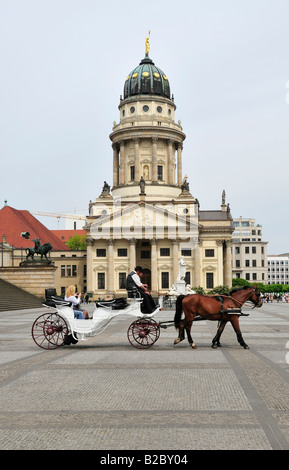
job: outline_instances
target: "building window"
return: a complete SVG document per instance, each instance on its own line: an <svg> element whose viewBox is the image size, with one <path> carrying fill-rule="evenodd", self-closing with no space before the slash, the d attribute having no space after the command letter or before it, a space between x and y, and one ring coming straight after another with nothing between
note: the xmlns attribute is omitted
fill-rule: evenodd
<svg viewBox="0 0 289 470"><path fill-rule="evenodd" d="M181 255L184 256L191 256L191 249L182 249L181 251Z"/></svg>
<svg viewBox="0 0 289 470"><path fill-rule="evenodd" d="M125 248L121 248L117 250L118 254L118 257L127 257L127 249Z"/></svg>
<svg viewBox="0 0 289 470"><path fill-rule="evenodd" d="M214 257L214 249L206 249L205 252L205 257Z"/></svg>
<svg viewBox="0 0 289 470"><path fill-rule="evenodd" d="M105 288L105 273L98 273L98 289L100 290L104 290Z"/></svg>
<svg viewBox="0 0 289 470"><path fill-rule="evenodd" d="M250 266L250 260L245 260L245 266L248 267Z"/></svg>
<svg viewBox="0 0 289 470"><path fill-rule="evenodd" d="M245 253L248 254L249 252L249 247L247 247L249 246L245 247Z"/></svg>
<svg viewBox="0 0 289 470"><path fill-rule="evenodd" d="M160 248L160 256L170 256L170 248Z"/></svg>
<svg viewBox="0 0 289 470"><path fill-rule="evenodd" d="M71 269L71 265L67 265L66 267L67 271L67 275L69 278L72 274Z"/></svg>
<svg viewBox="0 0 289 470"><path fill-rule="evenodd" d="M214 274L212 273L206 273L206 287L207 289L211 289L214 288Z"/></svg>
<svg viewBox="0 0 289 470"><path fill-rule="evenodd" d="M168 289L169 287L169 272L162 272L161 275L161 283L162 289Z"/></svg>
<svg viewBox="0 0 289 470"><path fill-rule="evenodd" d="M239 268L240 268L240 260L236 260L236 267Z"/></svg>
<svg viewBox="0 0 289 470"><path fill-rule="evenodd" d="M246 273L245 275L245 279L249 281L250 279L250 273Z"/></svg>
<svg viewBox="0 0 289 470"><path fill-rule="evenodd" d="M130 180L133 181L135 180L135 166L131 166L130 169Z"/></svg>
<svg viewBox="0 0 289 470"><path fill-rule="evenodd" d="M76 277L77 275L77 266L76 265L72 265L72 276Z"/></svg>
<svg viewBox="0 0 289 470"><path fill-rule="evenodd" d="M97 249L96 252L96 256L99 257L106 257L106 249Z"/></svg>
<svg viewBox="0 0 289 470"><path fill-rule="evenodd" d="M252 260L252 267L256 267L257 265L257 261L256 260Z"/></svg>
<svg viewBox="0 0 289 470"><path fill-rule="evenodd" d="M162 181L163 179L163 166L159 165L157 167L157 177L158 181Z"/></svg>
<svg viewBox="0 0 289 470"><path fill-rule="evenodd" d="M252 279L255 280L257 280L257 273L253 273L252 275Z"/></svg>
<svg viewBox="0 0 289 470"><path fill-rule="evenodd" d="M119 289L126 289L126 277L127 277L125 272L120 272L119 275Z"/></svg>
<svg viewBox="0 0 289 470"><path fill-rule="evenodd" d="M185 279L184 279L186 284L192 285L191 284L191 272L189 271L188 270L185 274Z"/></svg>
<svg viewBox="0 0 289 470"><path fill-rule="evenodd" d="M66 274L65 265L61 265L61 277L65 277Z"/></svg>
<svg viewBox="0 0 289 470"><path fill-rule="evenodd" d="M236 254L240 254L240 247L235 247L235 252Z"/></svg>
<svg viewBox="0 0 289 470"><path fill-rule="evenodd" d="M150 259L151 255L151 252L146 250L141 250L141 259Z"/></svg>
<svg viewBox="0 0 289 470"><path fill-rule="evenodd" d="M252 249L252 253L255 254L256 254L256 246L253 246Z"/></svg>

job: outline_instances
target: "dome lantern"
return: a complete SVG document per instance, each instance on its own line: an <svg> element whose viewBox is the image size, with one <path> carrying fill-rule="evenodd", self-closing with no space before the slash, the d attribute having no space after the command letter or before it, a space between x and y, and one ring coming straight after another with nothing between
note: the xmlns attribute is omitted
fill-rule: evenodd
<svg viewBox="0 0 289 470"><path fill-rule="evenodd" d="M124 85L124 99L126 99L136 95L155 95L170 99L170 85L167 77L161 69L156 66L149 56L149 48L148 36L146 39L146 47L145 56L140 63L128 76Z"/></svg>

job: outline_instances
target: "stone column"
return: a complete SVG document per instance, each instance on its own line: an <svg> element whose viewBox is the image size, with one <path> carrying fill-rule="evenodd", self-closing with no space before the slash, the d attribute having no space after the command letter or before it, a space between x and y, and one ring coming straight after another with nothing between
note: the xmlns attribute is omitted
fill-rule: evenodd
<svg viewBox="0 0 289 470"><path fill-rule="evenodd" d="M93 256L93 250L94 240L90 238L86 238L87 250L87 291L90 292L94 292L95 290L95 286L93 280L93 272L92 268Z"/></svg>
<svg viewBox="0 0 289 470"><path fill-rule="evenodd" d="M135 239L130 239L129 242L129 268L130 272L135 269L136 263L136 246L137 240Z"/></svg>
<svg viewBox="0 0 289 470"><path fill-rule="evenodd" d="M140 139L136 138L134 139L135 149L135 180L137 183L140 179L140 169L139 152L139 147Z"/></svg>
<svg viewBox="0 0 289 470"><path fill-rule="evenodd" d="M216 281L216 285L223 285L224 283L224 270L223 249L223 240L217 240L217 255L218 263L217 274L218 278Z"/></svg>
<svg viewBox="0 0 289 470"><path fill-rule="evenodd" d="M173 182L173 170L172 166L173 154L173 142L174 141L170 140L168 142L168 184L172 184Z"/></svg>
<svg viewBox="0 0 289 470"><path fill-rule="evenodd" d="M201 285L201 256L200 254L202 242L200 240L196 245L196 247L194 251L195 256L194 259L194 287L197 287Z"/></svg>
<svg viewBox="0 0 289 470"><path fill-rule="evenodd" d="M107 240L108 249L107 266L107 293L110 294L114 294L114 245L115 241L111 239Z"/></svg>
<svg viewBox="0 0 289 470"><path fill-rule="evenodd" d="M158 178L157 177L157 144L158 138L152 138L152 181L157 182Z"/></svg>
<svg viewBox="0 0 289 470"><path fill-rule="evenodd" d="M151 291L153 295L157 295L158 293L158 281L157 262L157 240L152 238L151 243Z"/></svg>
<svg viewBox="0 0 289 470"><path fill-rule="evenodd" d="M224 258L224 285L226 285L230 287L232 286L232 259L231 250L232 242L231 240L227 240L225 241Z"/></svg>
<svg viewBox="0 0 289 470"><path fill-rule="evenodd" d="M179 240L175 239L177 240L172 240L173 249L172 258L172 274L173 278L170 283L171 285L176 283L178 275L178 258L179 244Z"/></svg>
<svg viewBox="0 0 289 470"><path fill-rule="evenodd" d="M119 180L120 184L125 184L125 154L124 141L121 141L120 144L120 164L119 169L120 167L119 174Z"/></svg>
<svg viewBox="0 0 289 470"><path fill-rule="evenodd" d="M117 144L114 144L112 145L113 149L113 186L116 187L119 185L119 153Z"/></svg>
<svg viewBox="0 0 289 470"><path fill-rule="evenodd" d="M179 143L177 149L177 183L180 187L182 183L182 149L183 147L181 143Z"/></svg>

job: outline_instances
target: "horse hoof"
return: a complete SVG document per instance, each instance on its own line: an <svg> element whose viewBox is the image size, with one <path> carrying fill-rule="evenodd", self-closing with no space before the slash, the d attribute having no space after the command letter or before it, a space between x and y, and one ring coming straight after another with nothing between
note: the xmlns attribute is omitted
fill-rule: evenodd
<svg viewBox="0 0 289 470"><path fill-rule="evenodd" d="M213 343L212 346L212 348L217 349L218 345L215 343Z"/></svg>
<svg viewBox="0 0 289 470"><path fill-rule="evenodd" d="M243 345L244 349L250 349L248 345L246 344Z"/></svg>
<svg viewBox="0 0 289 470"><path fill-rule="evenodd" d="M195 343L191 343L191 347L194 349L197 349L197 347Z"/></svg>
<svg viewBox="0 0 289 470"><path fill-rule="evenodd" d="M179 338L174 341L174 345L178 344L178 342L179 344L181 340Z"/></svg>

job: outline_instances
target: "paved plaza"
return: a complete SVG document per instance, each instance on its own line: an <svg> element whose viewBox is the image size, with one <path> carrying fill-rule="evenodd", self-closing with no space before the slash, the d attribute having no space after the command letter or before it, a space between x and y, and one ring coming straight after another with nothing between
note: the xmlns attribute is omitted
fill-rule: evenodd
<svg viewBox="0 0 289 470"><path fill-rule="evenodd" d="M49 351L40 349L32 340L31 327L34 321L45 309L0 312L1 354L0 450L131 450L225 450L289 450L289 304L276 303L263 305L261 309L243 309L251 315L240 318L243 337L251 349L245 350L238 344L232 327L228 323L221 339L223 348L211 349L211 342L217 327L217 322L201 321L194 324L191 334L199 349L192 350L186 341L174 346L176 334L174 327L163 329L156 344L148 350L137 350L128 343L126 332L132 320L121 316L111 323L103 333L86 341ZM173 320L174 312L167 310L159 313L156 320Z"/></svg>

